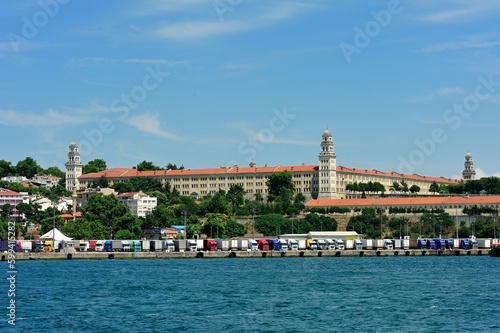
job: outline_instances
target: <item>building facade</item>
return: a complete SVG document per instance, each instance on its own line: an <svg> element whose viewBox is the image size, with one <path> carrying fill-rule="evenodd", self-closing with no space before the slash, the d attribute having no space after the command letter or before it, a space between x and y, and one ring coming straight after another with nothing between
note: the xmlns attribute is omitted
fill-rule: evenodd
<svg viewBox="0 0 500 333"><path fill-rule="evenodd" d="M157 205L157 197L151 197L147 195L141 191L142 192L136 192L124 193L117 195L119 202L128 205L130 209L130 213L139 217L146 217L147 214L152 212Z"/></svg>
<svg viewBox="0 0 500 333"><path fill-rule="evenodd" d="M66 189L72 191L74 187L79 188L79 184L78 180L82 173L82 167L83 169L82 163L80 160L80 155L78 146L74 140L69 146L68 159L65 165L66 167Z"/></svg>
<svg viewBox="0 0 500 333"><path fill-rule="evenodd" d="M400 183L404 181L409 187L416 185L420 187L420 194L430 194L429 187L434 182L441 184L458 184L459 180L440 177L433 177L379 171L337 166L332 135L327 129L323 134L320 145L319 164L315 165L259 167L252 161L251 166L242 168L231 167L227 168L144 171L125 168L114 168L96 173L86 174L78 178L80 188L87 188L95 180L105 175L111 187L115 183L127 181L133 177L151 177L160 181L164 184L168 183L183 196L203 197L207 195L212 195L221 189L227 191L234 184L242 185L246 192L246 198L252 199L256 193L260 193L265 199L268 193L266 182L271 174L281 172L286 170L292 173L296 193L303 193L307 200L316 199L343 199L360 197L362 193L346 191L347 184L359 183L380 182L388 192L395 181Z"/></svg>

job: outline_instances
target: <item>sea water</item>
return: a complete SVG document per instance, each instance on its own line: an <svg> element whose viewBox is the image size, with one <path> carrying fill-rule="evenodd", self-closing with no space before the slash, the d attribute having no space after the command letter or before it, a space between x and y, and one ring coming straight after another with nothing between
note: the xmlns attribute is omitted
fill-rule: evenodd
<svg viewBox="0 0 500 333"><path fill-rule="evenodd" d="M319 332L489 332L500 331L500 259L487 257L385 257L341 258L314 258L202 259L102 260L40 261L17 262L16 289L16 319L14 327L7 322L7 293L9 286L5 277L0 285L3 314L0 324L0 331L63 332ZM8 267L2 263L1 267L6 277Z"/></svg>

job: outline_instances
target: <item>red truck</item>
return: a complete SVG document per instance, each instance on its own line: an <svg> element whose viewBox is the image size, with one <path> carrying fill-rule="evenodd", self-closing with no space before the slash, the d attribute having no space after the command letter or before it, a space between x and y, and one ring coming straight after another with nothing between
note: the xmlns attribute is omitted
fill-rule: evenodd
<svg viewBox="0 0 500 333"><path fill-rule="evenodd" d="M267 241L262 239L258 240L257 239L258 245L259 250L266 251L270 250L269 249L269 245Z"/></svg>
<svg viewBox="0 0 500 333"><path fill-rule="evenodd" d="M214 240L204 240L204 250L207 251L217 251L217 242Z"/></svg>

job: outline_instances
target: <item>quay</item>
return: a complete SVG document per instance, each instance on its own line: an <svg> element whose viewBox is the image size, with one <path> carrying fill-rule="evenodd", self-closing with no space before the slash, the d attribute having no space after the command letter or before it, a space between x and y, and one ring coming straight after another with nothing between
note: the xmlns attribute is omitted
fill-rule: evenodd
<svg viewBox="0 0 500 333"><path fill-rule="evenodd" d="M400 249L395 250L344 250L336 251L328 250L312 251L308 250L298 251L216 251L170 252L47 252L15 253L15 261L28 260L91 260L114 259L200 259L233 258L272 258L293 257L297 258L302 257L386 257L409 256L489 256L489 249L475 249L465 250L461 249L445 250L421 250L412 249L408 250ZM1 257L1 261L7 261L9 256L5 252Z"/></svg>

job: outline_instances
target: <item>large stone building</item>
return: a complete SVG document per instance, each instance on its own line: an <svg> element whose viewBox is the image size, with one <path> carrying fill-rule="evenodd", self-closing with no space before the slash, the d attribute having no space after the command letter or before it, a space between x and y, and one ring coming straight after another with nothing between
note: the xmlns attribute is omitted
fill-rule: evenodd
<svg viewBox="0 0 500 333"><path fill-rule="evenodd" d="M256 193L260 193L263 197L267 197L268 189L266 182L271 174L287 170L292 173L296 193L302 192L308 200L315 199L336 199L355 198L361 196L359 192L346 191L346 185L356 182L360 183L379 182L389 191L395 181L400 183L404 181L409 187L416 185L420 187L420 194L429 194L429 187L434 182L441 184L457 184L459 180L440 177L433 177L379 171L345 167L336 165L336 157L333 147L332 135L327 129L322 136L321 146L318 165L294 166L257 167L253 160L250 167L238 168L234 167L226 168L171 170L146 171L124 168L114 168L96 173L86 174L78 177L79 188L86 188L95 180L105 175L111 187L114 183L127 181L133 177L150 177L160 180L163 184L167 182L181 194L185 196L202 197L215 194L219 189L228 191L232 184L239 184L245 188L247 198L253 198Z"/></svg>

